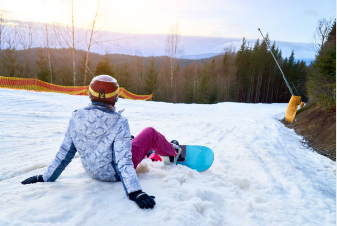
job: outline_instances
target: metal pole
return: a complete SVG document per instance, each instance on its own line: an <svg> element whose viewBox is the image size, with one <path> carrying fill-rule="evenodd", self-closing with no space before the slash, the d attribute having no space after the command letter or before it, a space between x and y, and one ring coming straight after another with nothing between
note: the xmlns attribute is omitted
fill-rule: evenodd
<svg viewBox="0 0 337 226"><path fill-rule="evenodd" d="M281 72L283 76L283 78L291 94L294 96L294 94L284 74L274 55L271 50L269 50L273 57ZM264 35L263 35L261 30L260 29L259 27L258 29L260 32L263 38L264 39L265 39Z"/></svg>
<svg viewBox="0 0 337 226"><path fill-rule="evenodd" d="M296 88L296 87L293 82L291 82L294 89L295 89L297 96L299 96L299 94Z"/></svg>

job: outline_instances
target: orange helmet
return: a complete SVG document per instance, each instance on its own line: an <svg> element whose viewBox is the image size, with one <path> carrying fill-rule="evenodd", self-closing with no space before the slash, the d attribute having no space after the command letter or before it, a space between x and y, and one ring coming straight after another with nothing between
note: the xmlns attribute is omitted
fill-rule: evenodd
<svg viewBox="0 0 337 226"><path fill-rule="evenodd" d="M100 102L114 105L117 101L118 99L119 89L119 85L116 79L108 75L101 75L94 77L89 86L89 96L92 102Z"/></svg>

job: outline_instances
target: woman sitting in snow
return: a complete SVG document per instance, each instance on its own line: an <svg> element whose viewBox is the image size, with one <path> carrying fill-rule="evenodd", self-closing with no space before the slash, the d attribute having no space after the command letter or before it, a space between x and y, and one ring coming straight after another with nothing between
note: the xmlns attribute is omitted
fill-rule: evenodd
<svg viewBox="0 0 337 226"><path fill-rule="evenodd" d="M74 157L78 150L84 168L89 175L98 180L111 182L122 181L126 193L129 197L129 199L136 202L140 208L151 208L155 205L154 196L149 196L144 192L141 189L135 169L138 165L153 148L159 155L170 156L170 161L176 161L181 151L178 142L174 141L170 143L166 140L164 136L151 127L145 129L131 141L131 137L128 120L121 115L122 111L115 112L115 104L118 100L119 86L116 80L112 77L108 75L101 75L94 78L89 85L89 96L92 102L88 107L74 111L69 123L67 131L63 142L54 160L43 175L39 175L31 177L21 182L23 184L29 184L39 182L54 182L60 175Z"/></svg>

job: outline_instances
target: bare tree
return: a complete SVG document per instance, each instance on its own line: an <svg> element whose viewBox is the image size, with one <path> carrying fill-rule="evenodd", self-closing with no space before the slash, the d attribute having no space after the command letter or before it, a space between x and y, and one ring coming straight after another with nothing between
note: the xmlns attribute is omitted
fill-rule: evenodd
<svg viewBox="0 0 337 226"><path fill-rule="evenodd" d="M31 49L33 45L33 35L35 31L33 24L30 20L26 23L24 22L20 24L19 28L17 30L17 34L18 44L21 46L23 50Z"/></svg>
<svg viewBox="0 0 337 226"><path fill-rule="evenodd" d="M63 26L60 24L54 24L53 28L56 39L60 47L66 46L72 50L73 72L73 84L75 87L76 83L76 68L75 55L76 51L75 47L76 41L75 27L74 8L74 0L70 0L71 6L71 28L67 27L69 26Z"/></svg>
<svg viewBox="0 0 337 226"><path fill-rule="evenodd" d="M93 36L95 33L95 25L99 17L99 12L100 0L98 0L98 2L94 18L92 23L90 35L89 42L87 44L88 47L86 55L85 63L84 78L83 85L86 85L86 78L88 70L88 66L89 56L90 49L93 43L92 40L93 40Z"/></svg>
<svg viewBox="0 0 337 226"><path fill-rule="evenodd" d="M48 23L45 23L45 28L46 40L47 52L48 64L50 76L50 83L53 83L53 74L52 72L51 57L50 49L49 42L50 44L49 40L48 25Z"/></svg>
<svg viewBox="0 0 337 226"><path fill-rule="evenodd" d="M0 53L1 53L3 45L3 42L5 38L5 36L7 29L7 21L5 13L2 10L0 13Z"/></svg>
<svg viewBox="0 0 337 226"><path fill-rule="evenodd" d="M182 50L179 47L180 41L180 37L179 26L178 21L174 26L172 23L171 29L168 35L167 34L166 52L170 60L170 86L172 90L174 83L174 75L176 68L176 59L182 54Z"/></svg>
<svg viewBox="0 0 337 226"><path fill-rule="evenodd" d="M22 69L21 76L24 77L31 77L32 73L30 61L32 60L30 56L30 51L33 45L33 35L35 32L35 28L32 23L33 22L29 21L27 22L20 22L20 23L17 28L17 38L18 46L22 46L21 47L23 51L23 56Z"/></svg>
<svg viewBox="0 0 337 226"><path fill-rule="evenodd" d="M17 77L19 73L19 65L17 61L17 54L15 50L16 50L17 42L16 44L18 32L17 26L14 26L9 33L4 41L6 42L6 47L1 55L2 55L2 57L1 61L2 65L1 69L2 69L4 74L9 77Z"/></svg>
<svg viewBox="0 0 337 226"><path fill-rule="evenodd" d="M71 31L72 37L72 44L73 66L73 73L74 83L74 87L76 84L76 73L75 56L75 33L74 16L74 0L72 0L71 3L71 9L72 25L72 33Z"/></svg>
<svg viewBox="0 0 337 226"><path fill-rule="evenodd" d="M325 42L326 42L334 21L333 19L327 19L323 18L318 21L318 22L315 33L314 34L314 50L317 52L319 52L323 46Z"/></svg>

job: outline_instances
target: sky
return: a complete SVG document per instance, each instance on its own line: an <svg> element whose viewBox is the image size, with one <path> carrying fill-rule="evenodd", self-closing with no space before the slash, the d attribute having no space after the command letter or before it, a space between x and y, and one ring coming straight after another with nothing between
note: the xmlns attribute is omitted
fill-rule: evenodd
<svg viewBox="0 0 337 226"><path fill-rule="evenodd" d="M257 0L253 1L249 0L171 0L167 1L153 0L125 0L121 1L111 0L101 0L99 10L100 16L96 27L102 30L134 34L167 34L173 24L179 23L180 35L216 37L241 38L256 39L261 37L257 29L261 27L262 33L269 33L271 39L282 41L310 43L314 41L313 36L318 20L322 18L331 19L336 19L336 0L287 0L279 1ZM70 24L71 20L70 13L71 0L0 0L0 11L6 15L7 20L21 20L39 22ZM75 26L89 29L97 7L98 0L74 0Z"/></svg>

